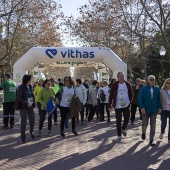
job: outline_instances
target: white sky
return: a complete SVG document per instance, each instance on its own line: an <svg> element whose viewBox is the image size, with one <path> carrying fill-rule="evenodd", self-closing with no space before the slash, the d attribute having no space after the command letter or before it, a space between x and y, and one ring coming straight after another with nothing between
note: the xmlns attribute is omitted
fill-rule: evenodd
<svg viewBox="0 0 170 170"><path fill-rule="evenodd" d="M62 11L63 11L65 15L70 16L71 14L75 17L78 17L79 13L77 9L79 7L87 3L89 1L87 0L58 0L62 6Z"/></svg>
<svg viewBox="0 0 170 170"><path fill-rule="evenodd" d="M71 16L71 15L76 18L79 16L79 12L78 12L77 8L87 3L89 1L87 0L57 0L57 2L58 2L62 5L62 9L60 10L65 14L63 15L70 16ZM67 42L67 44L65 44L64 40L63 42L64 46L69 47L75 47L79 45L75 44L70 43L72 42ZM67 39L66 41L68 41Z"/></svg>

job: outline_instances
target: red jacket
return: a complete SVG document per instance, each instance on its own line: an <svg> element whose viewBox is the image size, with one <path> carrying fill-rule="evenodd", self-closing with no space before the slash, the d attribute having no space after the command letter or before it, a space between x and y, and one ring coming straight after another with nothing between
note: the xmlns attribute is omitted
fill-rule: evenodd
<svg viewBox="0 0 170 170"><path fill-rule="evenodd" d="M118 83L120 82L116 81L117 82L113 83L111 88L109 100L109 108L115 108L116 104L116 101L118 89ZM130 83L129 84L126 80L125 82L128 90L128 94L130 102L131 104L133 97L133 91L131 86Z"/></svg>

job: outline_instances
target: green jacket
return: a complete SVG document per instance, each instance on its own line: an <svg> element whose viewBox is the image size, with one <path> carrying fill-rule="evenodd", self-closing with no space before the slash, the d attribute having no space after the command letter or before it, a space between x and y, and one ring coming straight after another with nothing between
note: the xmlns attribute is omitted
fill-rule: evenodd
<svg viewBox="0 0 170 170"><path fill-rule="evenodd" d="M55 92L53 88L51 86L49 89L45 88L41 89L40 92L39 97L39 101L42 107L42 109L46 109L46 105L52 96L53 99L55 99Z"/></svg>
<svg viewBox="0 0 170 170"><path fill-rule="evenodd" d="M9 79L10 80L5 81L1 84L0 85L0 86L3 90L3 103L8 102L15 102L16 97L16 93L17 87L15 82Z"/></svg>

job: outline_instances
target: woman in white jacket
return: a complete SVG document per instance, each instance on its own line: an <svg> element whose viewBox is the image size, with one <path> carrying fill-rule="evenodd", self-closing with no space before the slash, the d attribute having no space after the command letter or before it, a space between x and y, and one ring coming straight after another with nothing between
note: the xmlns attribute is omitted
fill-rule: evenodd
<svg viewBox="0 0 170 170"><path fill-rule="evenodd" d="M169 121L168 136L168 144L170 144L170 78L167 78L164 83L161 90L161 94L160 94L162 106L161 121L161 132L159 138L162 139L163 139L163 135L164 135L167 124L168 117L169 117Z"/></svg>
<svg viewBox="0 0 170 170"><path fill-rule="evenodd" d="M81 111L80 112L81 120L81 124L83 127L84 113L84 106L86 102L87 98L87 94L86 89L82 84L82 83L81 79L77 79L76 81L76 85L75 92L76 96L79 97L80 100L83 106Z"/></svg>
<svg viewBox="0 0 170 170"><path fill-rule="evenodd" d="M108 107L108 103L110 92L110 87L108 86L107 81L103 81L103 87L100 87L98 91L98 96L100 100L100 121L104 121L104 106L106 106L106 110L108 119L107 121L109 124L110 120L110 113Z"/></svg>

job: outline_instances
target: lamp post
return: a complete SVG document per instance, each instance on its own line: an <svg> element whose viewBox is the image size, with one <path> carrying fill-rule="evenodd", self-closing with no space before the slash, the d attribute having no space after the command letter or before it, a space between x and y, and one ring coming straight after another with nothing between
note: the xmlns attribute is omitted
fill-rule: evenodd
<svg viewBox="0 0 170 170"><path fill-rule="evenodd" d="M161 85L163 82L163 60L162 62L163 59L163 55L164 57L166 53L166 49L162 46L159 52L161 56Z"/></svg>

